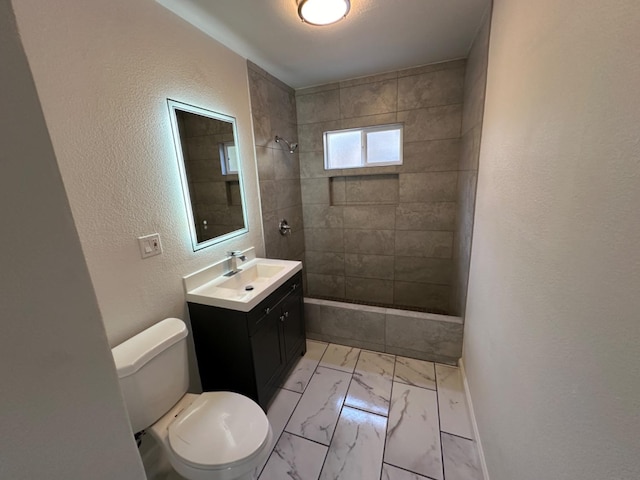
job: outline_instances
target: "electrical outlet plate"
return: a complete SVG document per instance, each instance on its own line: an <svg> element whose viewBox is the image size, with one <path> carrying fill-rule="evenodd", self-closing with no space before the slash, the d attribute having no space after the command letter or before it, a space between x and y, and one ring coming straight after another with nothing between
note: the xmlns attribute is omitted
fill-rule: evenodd
<svg viewBox="0 0 640 480"><path fill-rule="evenodd" d="M162 253L162 248L160 240L160 235L157 233L141 237L138 237L138 240L141 256L144 259L153 256L158 255Z"/></svg>

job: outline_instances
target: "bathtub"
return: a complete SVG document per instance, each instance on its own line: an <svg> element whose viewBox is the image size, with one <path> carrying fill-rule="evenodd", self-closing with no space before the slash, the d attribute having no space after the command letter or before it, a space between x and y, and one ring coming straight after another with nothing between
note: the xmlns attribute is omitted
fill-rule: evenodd
<svg viewBox="0 0 640 480"><path fill-rule="evenodd" d="M305 318L307 339L329 342L398 355L452 365L456 365L462 353L463 321L461 317L387 308L305 297Z"/></svg>

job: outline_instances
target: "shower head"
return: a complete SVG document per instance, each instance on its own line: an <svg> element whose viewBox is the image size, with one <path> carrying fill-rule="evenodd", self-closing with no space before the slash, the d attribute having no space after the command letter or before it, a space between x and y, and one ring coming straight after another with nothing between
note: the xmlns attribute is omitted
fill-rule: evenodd
<svg viewBox="0 0 640 480"><path fill-rule="evenodd" d="M278 136L275 136L275 141L276 143L280 143L281 141L285 143L289 150L289 153L293 154L298 147L298 143L292 142L290 142L283 138Z"/></svg>

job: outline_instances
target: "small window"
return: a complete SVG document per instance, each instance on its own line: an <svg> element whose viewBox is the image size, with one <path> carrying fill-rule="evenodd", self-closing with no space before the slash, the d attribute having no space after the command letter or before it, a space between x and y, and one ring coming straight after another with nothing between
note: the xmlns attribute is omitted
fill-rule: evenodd
<svg viewBox="0 0 640 480"><path fill-rule="evenodd" d="M234 142L225 142L219 144L219 152L221 163L222 175L238 174L237 149Z"/></svg>
<svg viewBox="0 0 640 480"><path fill-rule="evenodd" d="M398 124L380 126L324 132L324 147L325 169L341 169L393 165L401 165L403 160L402 143L402 125Z"/></svg>

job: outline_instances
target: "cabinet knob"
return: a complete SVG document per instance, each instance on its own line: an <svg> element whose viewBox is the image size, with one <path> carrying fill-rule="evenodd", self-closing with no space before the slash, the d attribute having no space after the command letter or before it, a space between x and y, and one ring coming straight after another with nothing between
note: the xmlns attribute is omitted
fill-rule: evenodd
<svg viewBox="0 0 640 480"><path fill-rule="evenodd" d="M266 308L265 308L264 312L266 313L264 314L269 314L271 309L268 307Z"/></svg>
<svg viewBox="0 0 640 480"><path fill-rule="evenodd" d="M291 290L295 290L298 286L298 285L297 283L293 283L291 288L293 289Z"/></svg>
<svg viewBox="0 0 640 480"><path fill-rule="evenodd" d="M289 316L289 312L287 311L284 313L284 317L288 317Z"/></svg>
<svg viewBox="0 0 640 480"><path fill-rule="evenodd" d="M284 322L285 317L286 316L282 315L279 317L281 322Z"/></svg>

